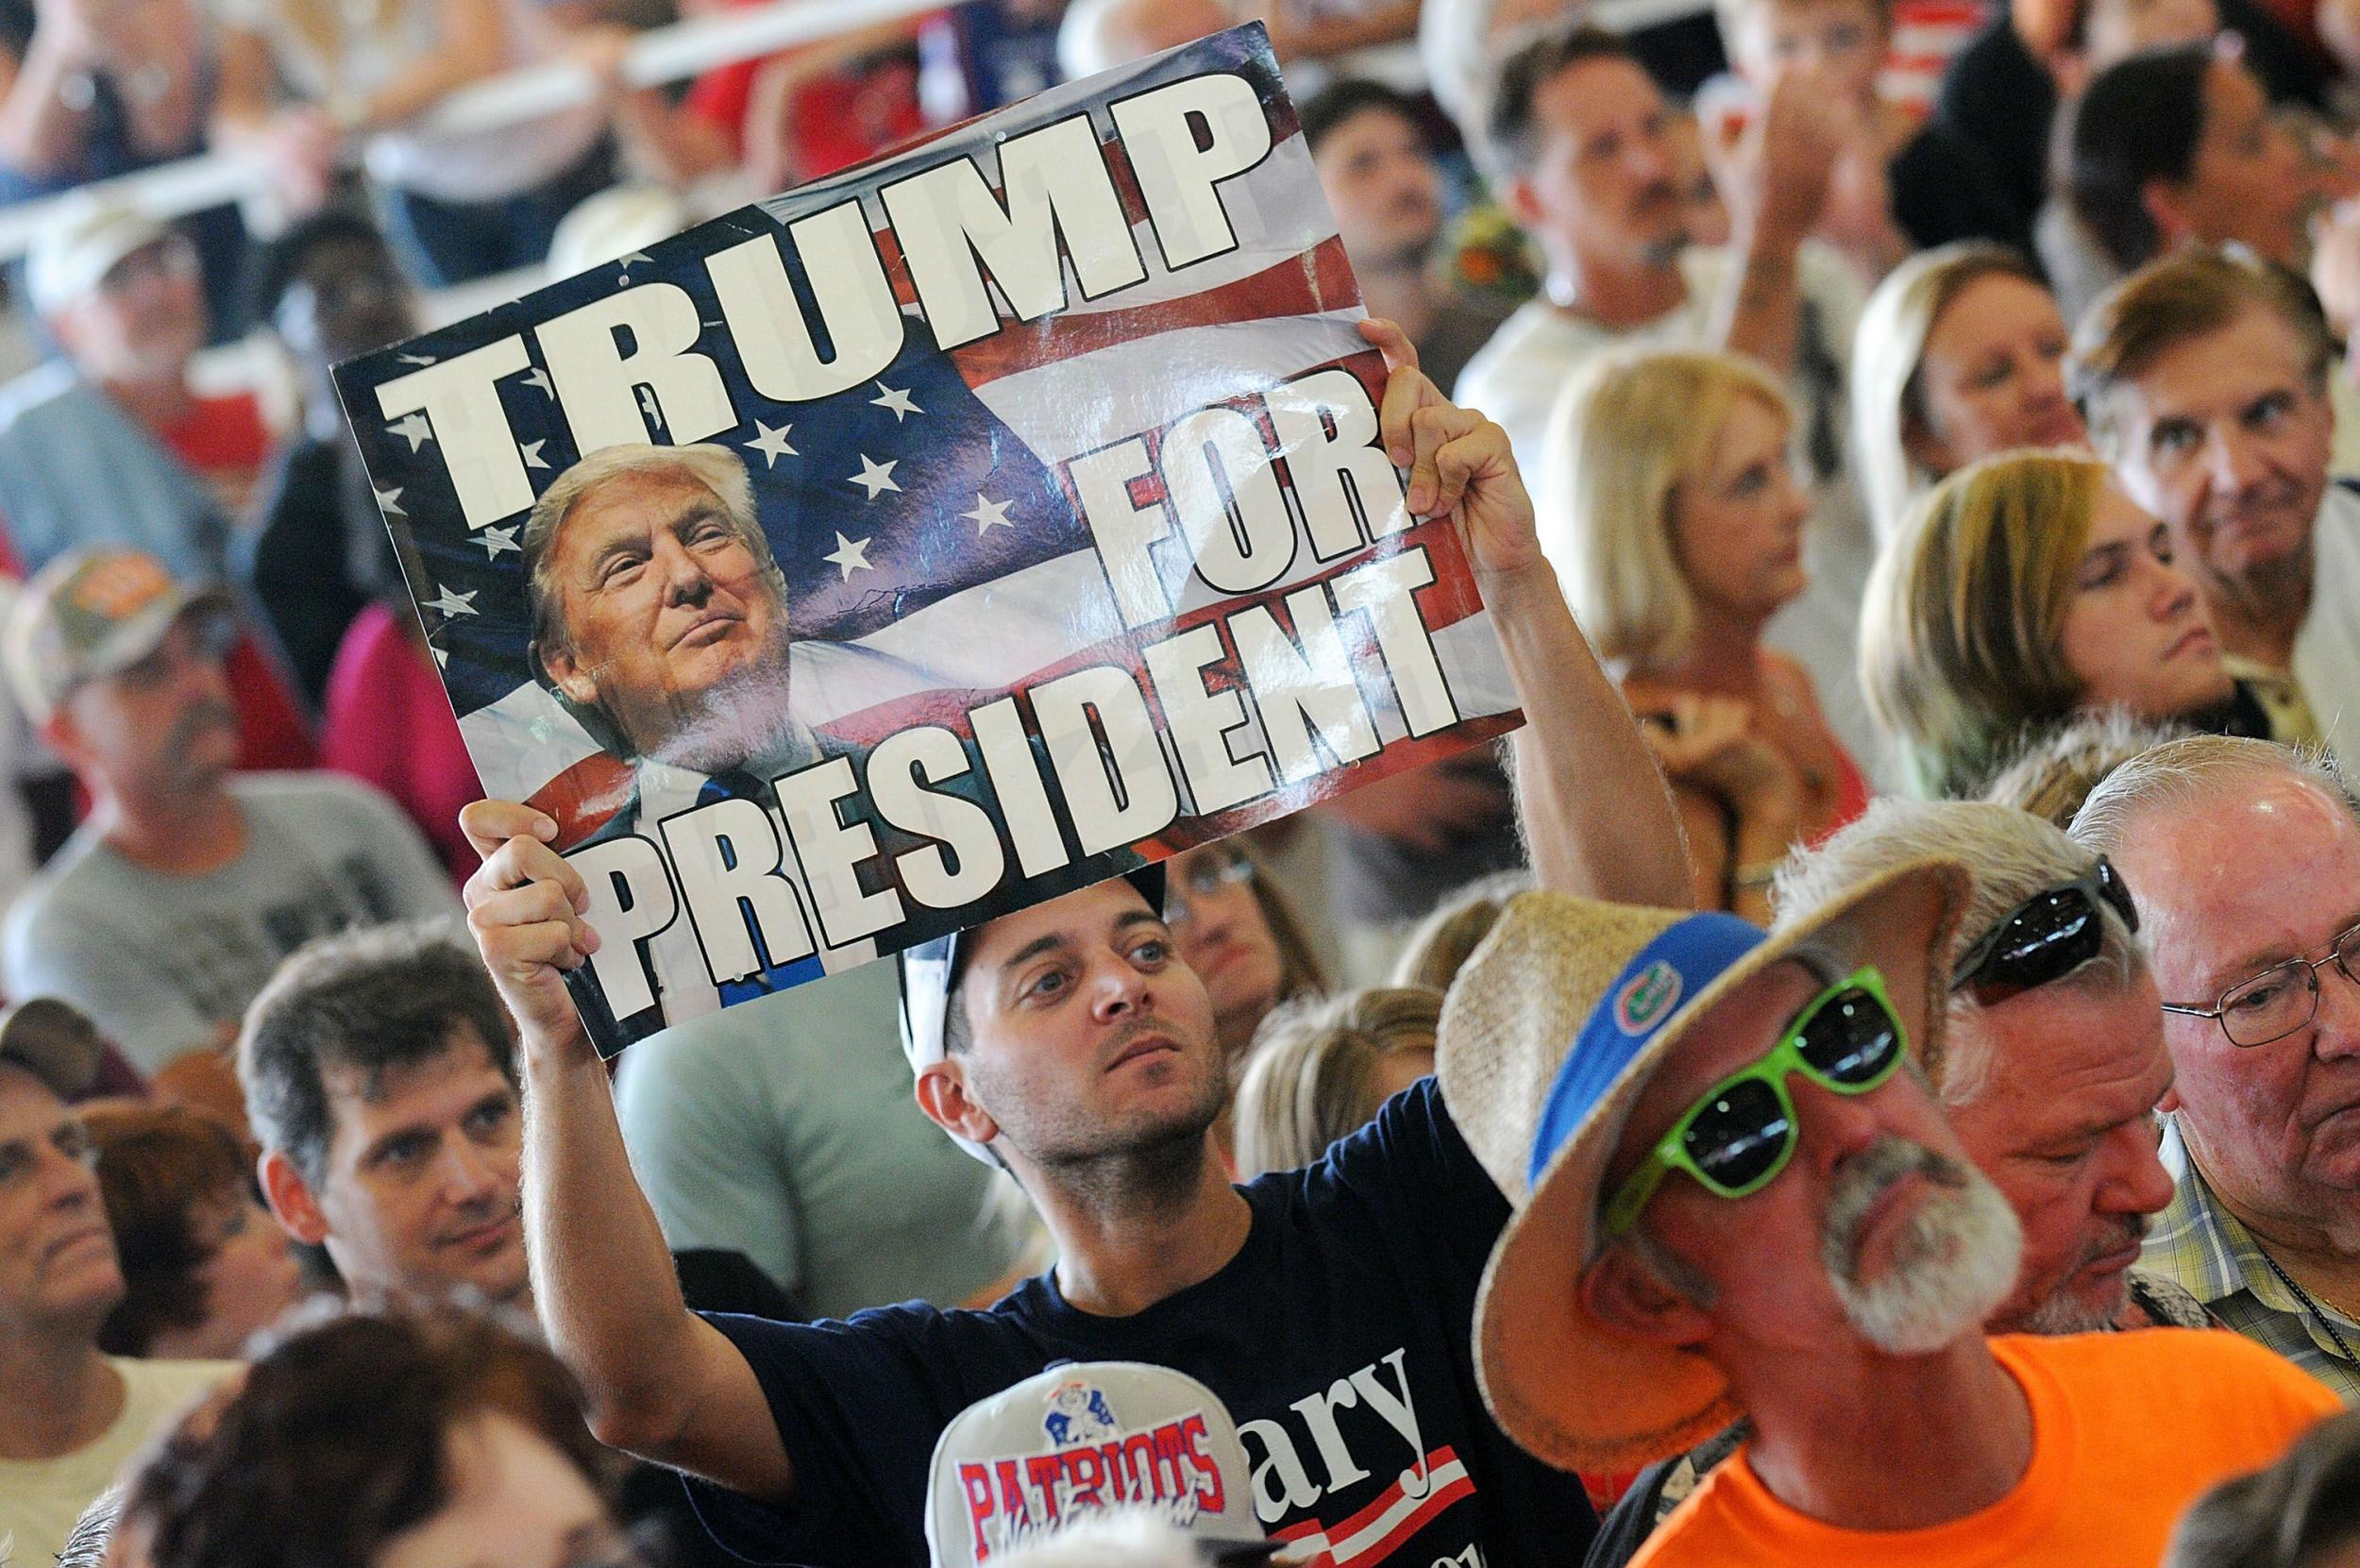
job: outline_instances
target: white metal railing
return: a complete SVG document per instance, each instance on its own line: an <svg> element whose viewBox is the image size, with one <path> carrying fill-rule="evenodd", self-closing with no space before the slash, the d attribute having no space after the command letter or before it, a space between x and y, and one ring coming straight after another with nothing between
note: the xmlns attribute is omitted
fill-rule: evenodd
<svg viewBox="0 0 2360 1568"><path fill-rule="evenodd" d="M644 88L690 77L727 63L851 31L868 24L940 8L944 0L780 0L769 6L682 22L635 39L621 70L626 85ZM42 228L58 219L63 205L97 194L132 202L162 217L189 213L267 193L272 177L267 163L249 155L215 151L83 186L67 194L0 209L0 261L21 255ZM568 63L548 63L509 72L455 91L426 112L422 124L455 133L497 128L587 101L598 91L588 75ZM1627 31L1705 10L1709 0L1599 0L1593 14L1604 25Z"/></svg>
<svg viewBox="0 0 2360 1568"><path fill-rule="evenodd" d="M646 33L633 42L622 67L623 81L631 87L649 87L694 76L724 64L850 31L857 26L939 8L943 0L781 0L769 6L692 20ZM267 192L272 177L268 164L249 155L216 151L78 187L70 193L0 209L0 261L21 254L45 225L55 222L65 205L101 194L132 202L162 217L196 211ZM598 90L589 74L568 62L526 67L460 88L425 112L419 125L454 133L480 131L535 118L592 99Z"/></svg>

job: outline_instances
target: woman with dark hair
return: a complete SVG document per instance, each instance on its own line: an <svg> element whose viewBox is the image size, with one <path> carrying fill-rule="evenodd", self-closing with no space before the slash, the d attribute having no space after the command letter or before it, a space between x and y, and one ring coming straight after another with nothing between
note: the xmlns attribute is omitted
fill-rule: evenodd
<svg viewBox="0 0 2360 1568"><path fill-rule="evenodd" d="M595 1562L612 1568L633 1561L609 1507L616 1460L589 1435L577 1384L558 1359L525 1332L486 1317L451 1310L424 1314L344 1314L295 1331L258 1359L236 1393L207 1408L160 1447L131 1478L116 1542L152 1568L294 1568L333 1563L357 1568L424 1568L461 1560L538 1568Z"/></svg>
<svg viewBox="0 0 2360 1568"><path fill-rule="evenodd" d="M286 1234L261 1206L250 1181L252 1166L232 1133L207 1116L177 1105L127 1104L93 1107L85 1118L96 1149L98 1176L127 1290L100 1329L99 1343L109 1354L144 1357L233 1359L255 1332L274 1322L303 1294L302 1271Z"/></svg>
<svg viewBox="0 0 2360 1568"><path fill-rule="evenodd" d="M2294 137L2277 122L2262 86L2235 52L2192 43L2133 55L2100 74L2070 110L2057 143L2056 197L2037 227L2038 247L2068 319L2077 319L2105 287L2163 253L2188 243L2242 244L2265 260L2299 271L2307 260L2307 221L2317 192Z"/></svg>

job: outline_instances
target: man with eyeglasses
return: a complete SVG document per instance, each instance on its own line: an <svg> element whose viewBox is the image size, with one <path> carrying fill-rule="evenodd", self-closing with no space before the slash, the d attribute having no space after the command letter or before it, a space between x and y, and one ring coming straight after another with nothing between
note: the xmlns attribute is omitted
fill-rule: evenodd
<svg viewBox="0 0 2360 1568"><path fill-rule="evenodd" d="M192 1057L181 1070L229 1106L239 1103L225 1054L242 1015L282 957L308 939L356 924L455 916L456 902L441 868L391 801L359 783L322 773L232 774L240 740L225 653L232 632L222 592L177 581L150 555L100 548L64 555L26 583L6 625L5 665L15 694L39 733L73 767L94 801L90 818L17 900L0 935L0 966L9 996L60 996L87 1011L133 1063L152 1076Z"/></svg>
<svg viewBox="0 0 2360 1568"><path fill-rule="evenodd" d="M986 1312L938 1312L913 1303L819 1326L694 1317L683 1307L616 1129L605 1074L569 1001L564 976L598 945L581 876L548 846L555 824L527 808L480 801L464 818L488 858L468 887L472 928L520 1028L525 1097L526 1211L540 1309L558 1347L587 1385L592 1426L608 1442L689 1473L706 1525L743 1556L820 1565L923 1561L927 1464L939 1432L962 1409L1061 1360L1138 1359L1195 1375L1236 1415L1250 1457L1256 1521L1299 1552L1365 1568L1539 1568L1580 1550L1594 1524L1578 1480L1518 1453L1480 1408L1468 1347L1478 1270L1507 1210L1429 1081L1408 1088L1316 1167L1231 1187L1212 1145L1229 1087L1205 985L1176 953L1155 867L1016 912L902 955L904 1039L926 1115L978 1158L1004 1162L1044 1217L1060 1262ZM1365 329L1394 366L1382 404L1384 447L1409 469L1408 508L1458 523L1528 717L1518 756L1535 868L1552 885L1660 902L1683 899L1690 885L1668 801L1643 742L1576 627L1534 534L1533 511L1500 428L1441 398L1396 327Z"/></svg>
<svg viewBox="0 0 2360 1568"><path fill-rule="evenodd" d="M1506 1431L1537 1456L1564 1468L1609 1473L1667 1455L1744 1413L1752 1434L1664 1524L1633 1560L1646 1568L1878 1564L1935 1568L2154 1562L2185 1506L2213 1483L2267 1462L2336 1406L2332 1394L2285 1362L2230 1334L2166 1329L2127 1335L1987 1336L1982 1324L2017 1280L2022 1234L2009 1205L1965 1157L1915 1059L1939 1062L1966 875L1955 862L1921 858L1892 867L1771 936L1730 916L1615 907L1542 892L1518 899L1454 986L1441 1023L1438 1073L1460 1127L1516 1210L1489 1259L1474 1328L1484 1393Z"/></svg>
<svg viewBox="0 0 2360 1568"><path fill-rule="evenodd" d="M2349 1401L2360 1398L2360 827L2349 785L2325 760L2257 741L2203 736L2169 742L2122 765L2094 790L2072 825L2078 840L2111 856L2137 889L2177 1079L2162 1104L2168 1117L2161 1155L2180 1185L2148 1245L2142 1265L2177 1280L2229 1324L2310 1371Z"/></svg>
<svg viewBox="0 0 2360 1568"><path fill-rule="evenodd" d="M2014 808L1976 802L1886 800L1783 870L1777 890L1778 930L1804 925L1886 869L1934 855L1958 859L1972 875L1938 1055L1925 1059L1925 1073L1965 1155L2009 1203L2024 1236L2014 1288L1983 1319L1988 1332L2053 1334L2207 1324L2203 1309L2170 1281L2132 1273L2150 1218L2172 1199L2172 1180L2156 1159L2154 1108L2172 1082L2156 990L2134 939L2138 908L2113 867L2045 821ZM1609 1516L1585 1568L1627 1563L1647 1536L1745 1436L1737 1426L1642 1475Z"/></svg>
<svg viewBox="0 0 2360 1568"><path fill-rule="evenodd" d="M98 1067L101 1046L91 1021L64 1003L36 1000L0 1014L0 1563L34 1568L52 1561L82 1510L110 1484L119 1469L159 1425L232 1369L225 1362L148 1360L107 1357L98 1346L98 1330L126 1290L96 1175L91 1137L66 1100L88 1090Z"/></svg>

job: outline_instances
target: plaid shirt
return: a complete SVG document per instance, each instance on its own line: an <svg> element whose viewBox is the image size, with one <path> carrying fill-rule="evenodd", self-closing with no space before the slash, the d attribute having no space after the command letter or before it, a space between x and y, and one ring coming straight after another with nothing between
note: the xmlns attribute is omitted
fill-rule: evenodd
<svg viewBox="0 0 2360 1568"><path fill-rule="evenodd" d="M2175 1121L2169 1120L2159 1154L2177 1185L2174 1200L2157 1220L2146 1242L2139 1266L2179 1283L2231 1328L2275 1351L2326 1384L2349 1403L2360 1402L2360 1366L2338 1351L2319 1313L2324 1312L2347 1343L2360 1349L2360 1324L2321 1303L2317 1313L2307 1308L2272 1269L2252 1235L2218 1203L2188 1155Z"/></svg>

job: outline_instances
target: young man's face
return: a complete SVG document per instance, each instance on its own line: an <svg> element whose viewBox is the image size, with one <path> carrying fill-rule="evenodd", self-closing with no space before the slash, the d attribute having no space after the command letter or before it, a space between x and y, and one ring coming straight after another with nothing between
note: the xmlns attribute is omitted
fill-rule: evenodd
<svg viewBox="0 0 2360 1568"><path fill-rule="evenodd" d="M1532 168L1509 182L1508 198L1517 221L1586 262L1623 268L1669 266L1688 238L1672 113L1655 84L1634 60L1598 57L1573 63L1539 88L1534 102L1536 150Z"/></svg>
<svg viewBox="0 0 2360 1568"><path fill-rule="evenodd" d="M1226 1099L1227 1078L1205 985L1177 955L1170 931L1135 887L1120 878L992 921L976 934L958 994L968 1023L966 1046L954 1056L971 1100L996 1122L1004 1151L1044 1170L1203 1138Z"/></svg>
<svg viewBox="0 0 2360 1568"><path fill-rule="evenodd" d="M12 1063L0 1062L0 1338L55 1334L67 1324L85 1328L94 1344L98 1325L125 1291L115 1244L79 1119L38 1077Z"/></svg>
<svg viewBox="0 0 2360 1568"><path fill-rule="evenodd" d="M1313 157L1319 177L1333 210L1347 254L1366 265L1391 267L1417 264L1434 244L1441 221L1441 180L1418 126L1389 107L1365 108L1329 129Z"/></svg>
<svg viewBox="0 0 2360 1568"><path fill-rule="evenodd" d="M323 1241L341 1273L360 1294L435 1299L467 1287L497 1302L515 1301L528 1287L520 1214L520 1117L517 1092L469 1024L454 1025L448 1048L437 1055L386 1070L373 1082L358 1071L330 1069L324 1078L333 1131L315 1200L321 1234L300 1238Z"/></svg>

